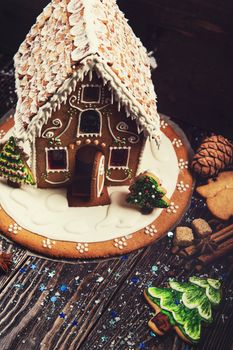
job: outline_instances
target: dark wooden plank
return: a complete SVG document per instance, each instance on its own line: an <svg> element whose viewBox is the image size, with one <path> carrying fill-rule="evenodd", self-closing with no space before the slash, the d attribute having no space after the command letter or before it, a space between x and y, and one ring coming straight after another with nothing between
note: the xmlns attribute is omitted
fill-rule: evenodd
<svg viewBox="0 0 233 350"><path fill-rule="evenodd" d="M164 285L169 277L184 278L194 274L193 270L188 272L183 269L184 264L181 259L178 263L175 257L171 256L169 239L164 239L163 241L153 246L148 248L110 304L96 326L83 344L80 350L114 349L114 350L131 349L147 349L151 350L160 349L172 349L181 350L185 348L185 344L172 332L163 337L154 337L151 333L147 325L152 313L143 296L143 290L150 285ZM207 350L218 349L231 350L233 343L233 335L232 330L233 318L232 298L233 282L233 272L226 276L227 266L217 264L205 270L208 275L214 277L224 276L223 286L224 298L222 304L215 313L214 323L208 327L202 326L203 335L201 343L197 348L201 350ZM187 349L194 349L190 345ZM135 284L135 276L138 280ZM153 271L158 268L156 273Z"/></svg>
<svg viewBox="0 0 233 350"><path fill-rule="evenodd" d="M4 238L0 236L0 249L4 251L5 252L11 252L13 255L13 263L8 273L4 273L0 271L0 293L14 276L16 270L20 268L20 267L26 260L28 256L27 252L21 247L18 246L8 241Z"/></svg>
<svg viewBox="0 0 233 350"><path fill-rule="evenodd" d="M117 291L142 253L137 252L127 257L100 261L68 263L49 261L35 257L29 257L23 266L15 274L0 294L0 308L2 316L0 322L0 349L32 350L43 349L49 350L62 349L77 349L92 327L96 324L108 302ZM61 287L67 289L62 291Z"/></svg>

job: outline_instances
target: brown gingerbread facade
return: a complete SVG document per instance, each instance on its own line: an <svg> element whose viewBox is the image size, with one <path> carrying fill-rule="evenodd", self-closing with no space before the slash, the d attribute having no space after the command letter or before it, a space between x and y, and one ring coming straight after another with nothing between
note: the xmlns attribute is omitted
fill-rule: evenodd
<svg viewBox="0 0 233 350"><path fill-rule="evenodd" d="M136 175L140 155L142 151L144 140L143 133L138 133L137 123L129 117L127 118L125 110L115 100L111 87L104 85L102 79L95 74L86 76L82 82L78 83L75 91L69 95L67 101L58 111L54 112L48 123L44 125L41 131L41 136L36 138L35 148L36 152L36 177L38 187L43 188L71 186L70 193L77 197L83 197L85 201L89 202L95 198L94 204L103 204L102 196L104 191L104 185L113 186L126 185L130 184L130 179Z"/></svg>

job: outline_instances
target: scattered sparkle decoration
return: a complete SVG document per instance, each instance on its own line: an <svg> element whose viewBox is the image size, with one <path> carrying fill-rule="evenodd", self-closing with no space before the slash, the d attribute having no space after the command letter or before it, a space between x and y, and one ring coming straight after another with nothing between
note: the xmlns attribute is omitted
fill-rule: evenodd
<svg viewBox="0 0 233 350"><path fill-rule="evenodd" d="M16 223L12 224L10 224L8 228L8 232L12 233L16 235L20 232L18 231L22 231L22 228Z"/></svg>
<svg viewBox="0 0 233 350"><path fill-rule="evenodd" d="M188 169L189 162L184 160L182 157L179 161L178 165L180 170Z"/></svg>
<svg viewBox="0 0 233 350"><path fill-rule="evenodd" d="M42 246L45 248L52 249L53 247L56 243L55 241L51 241L49 238L45 238L47 239L42 240Z"/></svg>
<svg viewBox="0 0 233 350"><path fill-rule="evenodd" d="M57 301L57 297L56 296L52 296L50 299L51 302L55 303Z"/></svg>
<svg viewBox="0 0 233 350"><path fill-rule="evenodd" d="M39 289L41 292L45 291L46 290L46 286L44 284L40 284Z"/></svg>
<svg viewBox="0 0 233 350"><path fill-rule="evenodd" d="M187 184L183 184L185 183L181 180L177 185L177 190L182 193L187 191L187 190L190 186Z"/></svg>
<svg viewBox="0 0 233 350"><path fill-rule="evenodd" d="M27 269L25 268L20 268L19 271L21 273L26 273Z"/></svg>
<svg viewBox="0 0 233 350"><path fill-rule="evenodd" d="M174 214L178 212L176 211L180 208L179 207L177 204L176 206L174 202L171 202L168 208L167 209L167 213L172 214Z"/></svg>
<svg viewBox="0 0 233 350"><path fill-rule="evenodd" d="M59 289L60 289L61 292L66 292L68 289L67 285L63 284L62 284Z"/></svg>
<svg viewBox="0 0 233 350"><path fill-rule="evenodd" d="M127 247L128 244L127 241L128 240L132 238L132 235L127 235L127 236L120 238L118 238L114 239L114 244L113 242L114 247L115 247L121 250L125 247Z"/></svg>
<svg viewBox="0 0 233 350"><path fill-rule="evenodd" d="M157 265L153 265L151 269L152 273L156 273L158 270L158 266Z"/></svg>
<svg viewBox="0 0 233 350"><path fill-rule="evenodd" d="M173 232L169 231L167 234L168 238L173 238L174 234Z"/></svg>
<svg viewBox="0 0 233 350"><path fill-rule="evenodd" d="M178 148L179 148L183 145L181 140L176 138L174 138L172 142L172 145L174 145Z"/></svg>
<svg viewBox="0 0 233 350"><path fill-rule="evenodd" d="M78 243L76 247L77 250L82 254L89 251L89 247L88 243Z"/></svg>
<svg viewBox="0 0 233 350"><path fill-rule="evenodd" d="M53 271L49 272L48 275L49 278L53 278L55 276L56 272L54 269Z"/></svg>
<svg viewBox="0 0 233 350"><path fill-rule="evenodd" d="M59 315L59 316L61 319L65 319L66 315L64 312L61 312Z"/></svg>
<svg viewBox="0 0 233 350"><path fill-rule="evenodd" d="M148 235L152 237L158 232L156 228L155 229L155 225L149 225L151 226L146 226L145 230L144 228L144 232L147 236Z"/></svg>
<svg viewBox="0 0 233 350"><path fill-rule="evenodd" d="M97 278L96 282L99 283L103 282L104 278L100 276L100 277Z"/></svg>
<svg viewBox="0 0 233 350"><path fill-rule="evenodd" d="M132 277L130 281L131 281L132 284L138 284L140 280L139 277L135 276L133 277Z"/></svg>

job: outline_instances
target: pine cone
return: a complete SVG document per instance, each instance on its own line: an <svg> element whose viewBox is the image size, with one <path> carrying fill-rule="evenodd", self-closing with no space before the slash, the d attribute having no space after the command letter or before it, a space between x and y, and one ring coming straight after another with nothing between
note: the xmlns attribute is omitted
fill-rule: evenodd
<svg viewBox="0 0 233 350"><path fill-rule="evenodd" d="M227 139L220 135L215 135L210 137L205 138L194 157L192 164L192 168L195 172L203 177L212 177L216 176L219 172L225 168L233 162L233 144Z"/></svg>

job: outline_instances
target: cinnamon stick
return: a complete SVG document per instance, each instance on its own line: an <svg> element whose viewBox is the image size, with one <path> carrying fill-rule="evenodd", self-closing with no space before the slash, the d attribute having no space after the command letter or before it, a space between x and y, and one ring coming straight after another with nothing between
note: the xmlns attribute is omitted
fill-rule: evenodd
<svg viewBox="0 0 233 350"><path fill-rule="evenodd" d="M231 238L219 245L218 249L214 252L208 255L202 255L197 258L198 263L202 264L200 265L205 265L209 264L213 262L217 259L233 251L233 238Z"/></svg>
<svg viewBox="0 0 233 350"><path fill-rule="evenodd" d="M217 233L212 234L211 237L215 242L218 242L233 235L233 224L230 225L221 230L216 232Z"/></svg>
<svg viewBox="0 0 233 350"><path fill-rule="evenodd" d="M233 224L230 225L224 228L219 231L215 232L215 233L210 235L211 240L216 243L220 243L220 242L224 241L233 236ZM180 252L180 255L185 256L191 256L199 252L195 245L191 245Z"/></svg>

